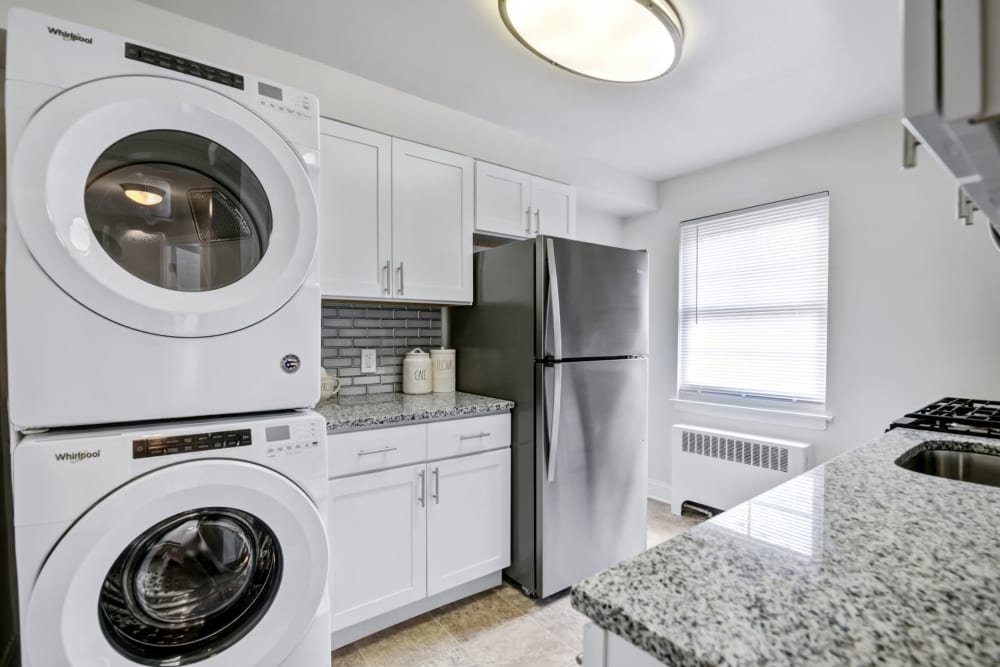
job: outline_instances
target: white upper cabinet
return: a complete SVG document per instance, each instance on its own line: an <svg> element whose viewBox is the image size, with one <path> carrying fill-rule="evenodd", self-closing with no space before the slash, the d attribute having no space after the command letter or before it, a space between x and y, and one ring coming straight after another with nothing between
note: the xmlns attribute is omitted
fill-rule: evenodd
<svg viewBox="0 0 1000 667"><path fill-rule="evenodd" d="M542 234L573 238L576 232L576 191L574 187L485 162L476 162L476 209L475 228L477 232L516 238L527 238Z"/></svg>
<svg viewBox="0 0 1000 667"><path fill-rule="evenodd" d="M397 299L426 302L472 302L473 159L420 144L392 138L393 158L392 191L393 212L392 223L395 295Z"/></svg>
<svg viewBox="0 0 1000 667"><path fill-rule="evenodd" d="M532 177L531 186L531 194L532 214L534 218L534 229L536 234L550 235L568 238L574 238L576 233L576 192L575 187L536 177Z"/></svg>
<svg viewBox="0 0 1000 667"><path fill-rule="evenodd" d="M321 219L319 245L322 295L332 297L377 299L389 297L391 286L391 140L388 136L341 123L324 119L321 125Z"/></svg>
<svg viewBox="0 0 1000 667"><path fill-rule="evenodd" d="M533 230L533 219L531 215L530 192L531 176L522 172L484 162L476 161L476 173L475 230L479 232L515 237L529 237Z"/></svg>
<svg viewBox="0 0 1000 667"><path fill-rule="evenodd" d="M323 118L321 126L322 173L320 248L321 291L324 297L430 303L472 303L472 248L474 188L473 160L468 157L398 139Z"/></svg>

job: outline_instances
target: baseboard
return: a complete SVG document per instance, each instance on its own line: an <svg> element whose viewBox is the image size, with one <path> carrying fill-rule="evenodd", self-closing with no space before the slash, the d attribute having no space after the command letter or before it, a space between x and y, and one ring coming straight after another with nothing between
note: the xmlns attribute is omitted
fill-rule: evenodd
<svg viewBox="0 0 1000 667"><path fill-rule="evenodd" d="M477 593L499 586L502 582L501 573L498 571L454 588L423 599L406 606L331 633L332 649L336 649L409 619Z"/></svg>
<svg viewBox="0 0 1000 667"><path fill-rule="evenodd" d="M647 496L652 499L660 502L669 503L671 502L671 488L669 483L650 478L648 481Z"/></svg>

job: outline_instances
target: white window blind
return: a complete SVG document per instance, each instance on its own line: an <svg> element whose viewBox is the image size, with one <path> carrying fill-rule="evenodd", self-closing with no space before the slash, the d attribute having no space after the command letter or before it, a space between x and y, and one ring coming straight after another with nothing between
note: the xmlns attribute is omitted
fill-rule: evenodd
<svg viewBox="0 0 1000 667"><path fill-rule="evenodd" d="M762 399L819 404L825 403L827 339L828 227L829 195L822 193L682 223L680 244L679 395L683 398L709 398Z"/></svg>

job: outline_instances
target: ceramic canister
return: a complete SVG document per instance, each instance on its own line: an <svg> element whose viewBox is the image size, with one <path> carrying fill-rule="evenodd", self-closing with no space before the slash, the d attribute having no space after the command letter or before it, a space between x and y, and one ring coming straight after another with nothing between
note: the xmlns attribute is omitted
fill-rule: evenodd
<svg viewBox="0 0 1000 667"><path fill-rule="evenodd" d="M432 392L432 372L430 355L419 348L416 348L405 354L403 362L403 392L407 394L424 394Z"/></svg>
<svg viewBox="0 0 1000 667"><path fill-rule="evenodd" d="M430 353L433 370L432 376L433 386L433 391L437 393L451 393L455 391L455 379L456 375L455 360L455 349L433 349Z"/></svg>

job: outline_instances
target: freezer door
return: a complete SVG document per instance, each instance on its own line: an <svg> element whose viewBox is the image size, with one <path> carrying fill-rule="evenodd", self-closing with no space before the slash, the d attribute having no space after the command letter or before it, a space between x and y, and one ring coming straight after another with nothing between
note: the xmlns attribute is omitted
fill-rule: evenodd
<svg viewBox="0 0 1000 667"><path fill-rule="evenodd" d="M536 461L537 531L538 594L545 598L646 549L647 434L647 359L627 359L537 364L536 378L544 398L545 411L538 411L536 442L541 443Z"/></svg>
<svg viewBox="0 0 1000 667"><path fill-rule="evenodd" d="M648 259L646 251L635 251L551 237L537 239L546 267L546 279L536 281L537 299L544 304L544 332L539 358L552 359L571 359L646 355L648 351Z"/></svg>

